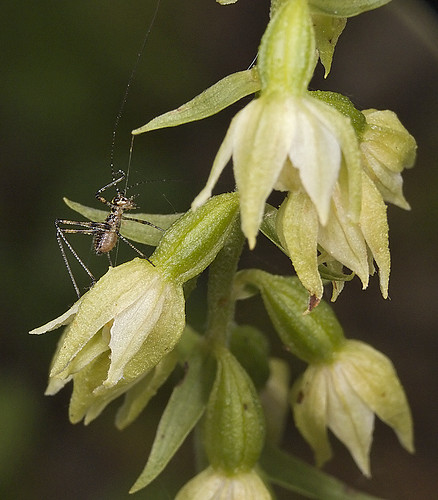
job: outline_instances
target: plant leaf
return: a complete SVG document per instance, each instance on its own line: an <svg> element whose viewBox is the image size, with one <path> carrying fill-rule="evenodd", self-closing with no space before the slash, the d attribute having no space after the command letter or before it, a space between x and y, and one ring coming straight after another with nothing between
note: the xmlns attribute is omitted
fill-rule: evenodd
<svg viewBox="0 0 438 500"><path fill-rule="evenodd" d="M296 492L308 498L324 500L378 500L378 498L355 490L339 480L331 476L295 457L277 448L271 447L267 447L263 452L259 463L270 481L288 490Z"/></svg>
<svg viewBox="0 0 438 500"><path fill-rule="evenodd" d="M175 388L164 411L160 421L149 458L143 471L129 492L133 493L145 487L161 473L204 413L215 377L215 363L213 357L201 346L193 352L188 362L188 370L182 383Z"/></svg>
<svg viewBox="0 0 438 500"><path fill-rule="evenodd" d="M260 83L256 66L252 69L232 74L224 78L188 102L178 108L163 114L153 119L143 126L132 131L133 136L146 132L163 128L179 126L186 123L204 119L217 113L244 97L254 93L260 90Z"/></svg>

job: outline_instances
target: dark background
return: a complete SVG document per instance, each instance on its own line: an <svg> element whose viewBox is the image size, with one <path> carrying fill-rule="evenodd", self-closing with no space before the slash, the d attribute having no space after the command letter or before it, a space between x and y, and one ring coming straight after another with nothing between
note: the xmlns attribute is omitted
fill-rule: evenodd
<svg viewBox="0 0 438 500"><path fill-rule="evenodd" d="M48 367L59 332L31 338L26 332L63 313L76 298L57 247L53 223L55 217L77 218L62 202L62 196L95 206L94 191L110 180L109 161L113 126L138 51L156 2L132 0L58 2L45 0L2 3L3 28L0 32L1 104L1 270L2 282L0 354L0 498L10 499L123 499L145 463L160 413L171 389L167 387L142 417L122 434L113 427L114 408L110 408L89 427L68 424L69 387L54 398L43 397ZM358 488L389 499L435 499L438 473L437 318L435 301L437 280L437 128L438 26L436 13L421 0L398 0L385 7L350 20L338 46L330 77L324 82L320 67L311 87L344 92L360 108L393 109L418 141L418 161L414 169L405 173L405 192L413 211L389 207L390 234L392 255L391 300L382 300L375 277L367 291L361 292L358 280L348 285L335 306L348 336L365 340L392 358L411 403L415 422L417 454L411 456L400 448L392 431L377 421L372 453L372 481L364 479L343 447L332 439L337 457L325 468ZM186 101L227 74L249 67L268 19L268 2L241 0L235 5L222 8L212 0L163 1L131 89L116 137L115 154L117 168L127 168L131 129ZM185 211L207 177L211 163L231 118L243 104L239 104L203 122L141 136L136 140L130 174L131 181L160 180L138 185L138 202L144 212ZM194 471L191 447L185 447L150 488L137 494L137 498L170 499ZM246 257L248 264L287 274L291 264L260 238L255 253ZM311 462L311 452L298 434L290 430L283 445ZM201 292L187 305L197 327L202 328L204 314ZM238 314L243 322L252 320L254 302L243 305ZM230 167L216 192L233 189ZM262 313L256 322L272 335L269 321ZM84 237L83 252L89 255L90 241ZM279 492L279 498L295 498L292 494Z"/></svg>

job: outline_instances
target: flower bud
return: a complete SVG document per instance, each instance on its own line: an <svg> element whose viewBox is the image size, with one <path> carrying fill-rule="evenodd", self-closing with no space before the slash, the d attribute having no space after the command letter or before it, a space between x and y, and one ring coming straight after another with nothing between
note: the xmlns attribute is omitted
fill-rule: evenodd
<svg viewBox="0 0 438 500"><path fill-rule="evenodd" d="M228 193L213 197L204 205L195 211L190 210L179 219L166 231L153 255L149 258L156 266L161 268L164 275L169 279L178 283L183 283L201 273L214 259L226 240L231 230L239 209L239 198L237 193Z"/></svg>
<svg viewBox="0 0 438 500"><path fill-rule="evenodd" d="M251 470L258 460L264 444L265 431L263 414L260 402L253 384L248 375L233 355L227 349L219 348L217 354L217 372L215 382L207 406L204 423L204 444L207 456L213 468L229 474Z"/></svg>
<svg viewBox="0 0 438 500"><path fill-rule="evenodd" d="M328 304L322 302L308 314L304 314L308 307L309 297L307 292L297 278L272 275L266 272L258 270L246 270L240 272L238 280L257 287L260 291L265 307L276 330L282 341L291 352L304 361L316 363L332 359L335 352L341 347L345 340L342 329L334 313Z"/></svg>
<svg viewBox="0 0 438 500"><path fill-rule="evenodd" d="M263 36L259 50L258 65L261 82L262 92L267 90L272 91L278 90L290 92L295 95L300 95L304 93L312 76L316 61L315 42L312 23L307 4L307 0L289 0L279 7L275 12Z"/></svg>

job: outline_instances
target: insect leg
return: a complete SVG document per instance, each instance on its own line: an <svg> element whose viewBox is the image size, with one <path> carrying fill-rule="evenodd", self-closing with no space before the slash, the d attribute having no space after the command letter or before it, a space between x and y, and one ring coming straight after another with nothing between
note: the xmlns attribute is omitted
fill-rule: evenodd
<svg viewBox="0 0 438 500"><path fill-rule="evenodd" d="M74 233L79 233L83 234L94 235L95 233L91 222L77 222L60 219L55 220L56 234L57 239L60 250L69 275L78 297L80 299L80 292L69 263L63 244L64 243L91 279L93 286L96 281L94 276L81 259L70 243L66 238L65 233L73 234ZM71 229L61 228L60 224L78 225L90 229Z"/></svg>
<svg viewBox="0 0 438 500"><path fill-rule="evenodd" d="M122 218L122 220L127 220L137 222L142 224L147 225L156 229L163 232L165 231L161 228L148 221L134 218L132 218L128 216L123 215Z"/></svg>
<svg viewBox="0 0 438 500"><path fill-rule="evenodd" d="M143 258L147 260L151 265L155 267L155 266L152 261L150 261L148 257L145 255L138 249L127 239L120 234L121 233L117 231L117 234L120 239L125 243L128 245L135 251Z"/></svg>

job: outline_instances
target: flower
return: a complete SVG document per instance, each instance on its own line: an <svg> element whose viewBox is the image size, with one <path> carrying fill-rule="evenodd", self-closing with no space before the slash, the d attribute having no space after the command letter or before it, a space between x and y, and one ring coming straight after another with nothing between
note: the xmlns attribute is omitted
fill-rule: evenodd
<svg viewBox="0 0 438 500"><path fill-rule="evenodd" d="M242 229L252 249L255 245L256 238L263 215L266 200L273 189L291 190L290 180L297 172L304 188L315 206L319 219L323 225L327 224L333 190L340 173L344 171L348 180L350 209L352 218L358 220L360 205L360 157L357 139L349 118L331 106L307 93L307 86L311 78L316 60L314 33L306 1L298 0L293 2L286 2L276 11L261 42L258 65L261 83L261 96L249 104L234 117L215 159L206 185L191 206L196 209L208 199L219 176L231 157L233 158L235 179L240 198Z"/></svg>
<svg viewBox="0 0 438 500"><path fill-rule="evenodd" d="M402 193L402 182L401 171L405 168L410 168L414 165L417 147L415 140L403 126L394 112L387 110L380 111L372 109L362 111L366 119L366 125L360 146L363 160L363 167L380 192L384 200L405 209L410 208Z"/></svg>
<svg viewBox="0 0 438 500"><path fill-rule="evenodd" d="M365 289L368 285L369 276L374 273L372 258L377 263L379 270L381 291L384 298L388 297L388 290L390 267L390 260L386 206L379 191L366 173L362 171L362 192L360 217L358 223L350 218L348 206L339 183L335 186L330 204L330 213L325 226L319 220L316 208L303 188L291 191L279 210L276 221L277 232L284 248L287 250L299 279L310 294L320 300L323 294L323 285L319 266L324 263L329 268L341 270L343 265L359 276ZM334 287L333 301L342 288L340 281Z"/></svg>
<svg viewBox="0 0 438 500"><path fill-rule="evenodd" d="M177 493L176 500L202 500L206 499L223 500L245 500L249 499L260 500L271 500L272 497L262 480L255 470L251 470L230 475L214 469L210 466L192 479Z"/></svg>
<svg viewBox="0 0 438 500"><path fill-rule="evenodd" d="M364 475L370 476L369 456L375 415L394 429L402 446L410 452L414 452L413 439L412 418L405 394L392 364L388 358L368 345L359 341L347 340L334 356L333 361L311 364L293 386L291 400L296 425L315 452L317 464L321 465L331 457L331 449L327 434L327 427L342 441L349 450L358 466Z"/></svg>
<svg viewBox="0 0 438 500"><path fill-rule="evenodd" d="M60 341L52 363L47 394L54 394L73 378L74 388L70 410L71 420L78 421L85 415L87 422L96 417L110 401L124 392L156 366L174 347L182 334L185 323L185 304L182 286L165 279L160 269L147 261L137 258L132 261L110 269L64 316L30 332L36 334L45 333L70 321Z"/></svg>
<svg viewBox="0 0 438 500"><path fill-rule="evenodd" d="M358 166L358 157L350 146L356 144L356 137L348 119L325 104L309 96L296 97L273 93L254 100L235 116L214 162L210 176L205 187L191 205L196 208L206 201L210 195L219 175L233 155L234 171L237 188L240 194L240 205L242 220L242 229L252 249L255 245L255 240L263 215L266 200L273 189L288 190L292 187L288 181L298 170L302 184L313 203L322 224L327 224L333 190L341 168L342 156L352 171Z"/></svg>

